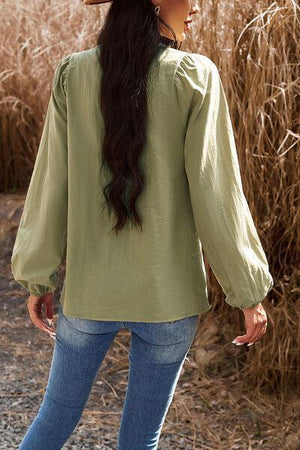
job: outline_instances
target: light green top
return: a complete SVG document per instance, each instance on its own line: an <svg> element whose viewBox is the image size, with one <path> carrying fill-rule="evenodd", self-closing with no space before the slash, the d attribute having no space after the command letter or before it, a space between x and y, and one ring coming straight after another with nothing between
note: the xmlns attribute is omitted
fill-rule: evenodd
<svg viewBox="0 0 300 450"><path fill-rule="evenodd" d="M145 188L138 200L137 207L144 221L142 232L128 224L117 236L110 231L115 222L114 214L109 218L104 202L102 188L110 179L107 169L100 171L101 160L100 155L104 126L98 101L100 71L96 47L70 54L60 60L55 71L50 98L39 148L13 250L11 265L14 278L33 295L42 295L57 288L59 264L66 258L66 275L60 299L65 315L90 319L147 322L171 321L200 313L210 309L202 250L224 292L226 303L239 308L251 307L262 301L274 285L273 279L243 191L233 131L228 106L219 73L215 64L207 56L183 51L161 45L162 50L149 69L149 112L147 126L147 140L141 162L146 179Z"/></svg>

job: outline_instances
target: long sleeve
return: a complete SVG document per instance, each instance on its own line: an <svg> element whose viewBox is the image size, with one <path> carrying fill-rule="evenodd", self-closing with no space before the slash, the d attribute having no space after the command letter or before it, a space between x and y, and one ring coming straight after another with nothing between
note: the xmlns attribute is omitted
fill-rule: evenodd
<svg viewBox="0 0 300 450"><path fill-rule="evenodd" d="M190 108L188 113L184 147L185 168L189 186L191 203L195 222L196 230L209 264L225 295L225 301L230 305L241 309L253 307L262 301L275 284L269 269L268 263L250 212L243 190L234 134L224 90L217 67L207 56L193 53L184 57L178 70L176 82L178 91L178 98L190 98Z"/></svg>
<svg viewBox="0 0 300 450"><path fill-rule="evenodd" d="M11 268L14 279L33 295L40 296L56 290L58 279L58 268L65 256L67 228L68 164L67 151L67 119L66 82L70 59L69 55L60 60L55 70L51 89L51 93L46 114L41 138L35 163L27 193L11 257Z"/></svg>

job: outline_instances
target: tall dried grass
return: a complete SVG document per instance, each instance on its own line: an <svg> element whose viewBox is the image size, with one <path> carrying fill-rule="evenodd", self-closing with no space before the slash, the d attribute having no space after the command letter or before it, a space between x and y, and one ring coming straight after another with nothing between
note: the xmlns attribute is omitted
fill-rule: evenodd
<svg viewBox="0 0 300 450"><path fill-rule="evenodd" d="M295 1L227 2L199 0L201 13L182 49L205 54L218 65L227 95L236 138L244 189L275 280L275 286L263 304L268 313L270 325L266 336L248 352L229 356L236 359L236 375L250 386L273 392L280 391L282 395L299 388L299 347L299 223L299 158L298 154L300 137L299 108L300 74L299 55L300 30L299 6ZM54 66L61 57L73 51L80 51L95 45L97 33L109 5L85 7L80 0L66 2L55 0L3 0L1 4L2 28L0 45L1 63L0 94L1 98L0 121L1 132L0 177L1 192L27 187L33 166L43 123ZM220 325L214 331L219 337L214 336L206 342L207 355L223 337L230 344L233 337L243 333L243 313L230 309L222 300L224 296L208 266L210 291L214 307L213 317ZM217 358L206 358L204 365L196 345L202 346L207 329L204 324L196 341L195 356L200 361L198 367L205 371L212 370L216 377L221 364L216 364ZM229 354L221 353L224 361Z"/></svg>
<svg viewBox="0 0 300 450"><path fill-rule="evenodd" d="M275 286L263 304L268 314L271 327L261 343L238 360L238 366L247 384L263 390L278 391L284 396L293 385L293 390L299 389L299 291L299 185L300 97L300 26L299 5L293 1L273 2L263 1L258 3L252 2L235 2L225 5L220 2L202 3L200 23L193 43L197 51L204 52L215 61L220 70L227 94L232 119L234 126L245 193L270 264L271 271L275 279ZM234 335L241 334L239 321L243 316L231 314L225 322L231 322L235 329ZM217 302L218 313L222 316L229 310L224 303L221 308ZM220 290L213 279L217 297ZM224 338L231 339L232 328Z"/></svg>

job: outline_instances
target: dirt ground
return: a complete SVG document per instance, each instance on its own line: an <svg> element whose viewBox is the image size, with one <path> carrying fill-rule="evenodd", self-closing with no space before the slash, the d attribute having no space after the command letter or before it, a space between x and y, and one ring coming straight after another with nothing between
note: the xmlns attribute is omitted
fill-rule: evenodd
<svg viewBox="0 0 300 450"><path fill-rule="evenodd" d="M300 416L299 412L300 400L292 392L290 398L281 403L278 396L260 396L258 400L249 390L241 387L236 374L235 356L239 349L231 344L225 358L216 370L202 372L199 367L199 346L202 342L197 333L195 340L186 360L178 383L173 401L169 409L162 431L159 446L159 450L230 449L283 449L300 450L299 429ZM17 196L0 196L1 242L1 263L0 282L1 304L0 327L1 401L0 450L17 448L26 430L34 418L42 399L48 376L53 351L54 341L34 326L29 317L26 306L27 293L13 279L10 270L10 255L23 200ZM127 382L128 370L128 354L130 342L130 332L126 329L119 331L100 369L84 412L80 421L63 449L105 449L116 450L117 436ZM58 290L55 294L57 315L58 298L62 282L61 278ZM205 333L205 319L202 320L200 334ZM217 354L223 344L218 343L214 350ZM194 357L198 349L198 358Z"/></svg>

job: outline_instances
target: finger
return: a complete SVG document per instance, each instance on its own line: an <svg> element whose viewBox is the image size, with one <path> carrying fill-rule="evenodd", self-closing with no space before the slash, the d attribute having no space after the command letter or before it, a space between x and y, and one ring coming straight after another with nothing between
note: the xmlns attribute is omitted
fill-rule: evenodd
<svg viewBox="0 0 300 450"><path fill-rule="evenodd" d="M232 342L233 343L237 345L241 345L245 344L249 341L247 337L248 335L246 334L244 335L240 335L235 338Z"/></svg>
<svg viewBox="0 0 300 450"><path fill-rule="evenodd" d="M242 345L248 343L252 344L250 343L258 342L258 341L266 332L268 321L266 317L265 317L258 319L260 320L256 323L251 323L251 324L247 329L246 335L238 336L231 342L237 345Z"/></svg>
<svg viewBox="0 0 300 450"><path fill-rule="evenodd" d="M256 326L255 332L252 335L249 339L249 343L253 343L252 344L261 337L262 333L262 327L260 326Z"/></svg>
<svg viewBox="0 0 300 450"><path fill-rule="evenodd" d="M35 326L43 331L48 333L55 334L55 331L53 327L48 326L44 320L43 320L38 316L34 314L31 314L30 317Z"/></svg>
<svg viewBox="0 0 300 450"><path fill-rule="evenodd" d="M250 342L252 337L255 335L256 325L253 324L246 330L246 334L238 336L234 339L233 343L236 343L237 345L241 345Z"/></svg>
<svg viewBox="0 0 300 450"><path fill-rule="evenodd" d="M37 305L33 308L35 309L31 308L29 310L29 315L31 320L35 326L40 327L41 325L40 326L41 316L42 318L39 305Z"/></svg>
<svg viewBox="0 0 300 450"><path fill-rule="evenodd" d="M32 306L29 311L30 317L35 326L36 326L39 328L41 328L42 324L41 325L42 317L42 304L36 304Z"/></svg>
<svg viewBox="0 0 300 450"><path fill-rule="evenodd" d="M54 334L55 336L56 332L55 329L47 324L43 319L42 322L42 327L43 331L47 332L51 334Z"/></svg>
<svg viewBox="0 0 300 450"><path fill-rule="evenodd" d="M43 303L39 302L37 303L35 303L30 306L29 311L31 317L42 317L42 307Z"/></svg>
<svg viewBox="0 0 300 450"><path fill-rule="evenodd" d="M267 318L265 317L258 317L255 322L251 322L251 324L247 329L247 330L246 334L238 341L244 344L245 343L253 343L262 337L263 333L264 335L263 328L267 322Z"/></svg>
<svg viewBox="0 0 300 450"><path fill-rule="evenodd" d="M55 327L53 325L53 319L47 319L47 320L48 327L49 325L51 329L55 331Z"/></svg>
<svg viewBox="0 0 300 450"><path fill-rule="evenodd" d="M48 332L55 333L55 330L51 323L49 326L43 319L43 313L42 309L44 304L44 306L47 311L47 306L49 302L45 301L45 302L33 304L29 309L29 314L31 319L35 326L42 330L43 331ZM51 315L51 305L49 310ZM52 302L51 300L51 304L52 306Z"/></svg>
<svg viewBox="0 0 300 450"><path fill-rule="evenodd" d="M266 317L259 319L256 326L256 330L252 338L252 340L253 342L261 338L265 332L265 330L267 323L268 322Z"/></svg>
<svg viewBox="0 0 300 450"><path fill-rule="evenodd" d="M42 331L51 336L56 336L56 333L53 329L52 331L49 327L48 328L46 324L43 324L41 328L40 327L41 331Z"/></svg>
<svg viewBox="0 0 300 450"><path fill-rule="evenodd" d="M254 343L257 343L265 334L267 330L267 326L266 324L262 324L260 328L260 330L258 334L253 340Z"/></svg>
<svg viewBox="0 0 300 450"><path fill-rule="evenodd" d="M256 336L253 337L251 341L250 339L247 345L250 346L259 342L260 339L262 338L266 331L266 325L260 324L259 331Z"/></svg>
<svg viewBox="0 0 300 450"><path fill-rule="evenodd" d="M53 308L53 304L52 297L49 297L45 303L45 310L46 316L50 321L53 317L54 312Z"/></svg>

